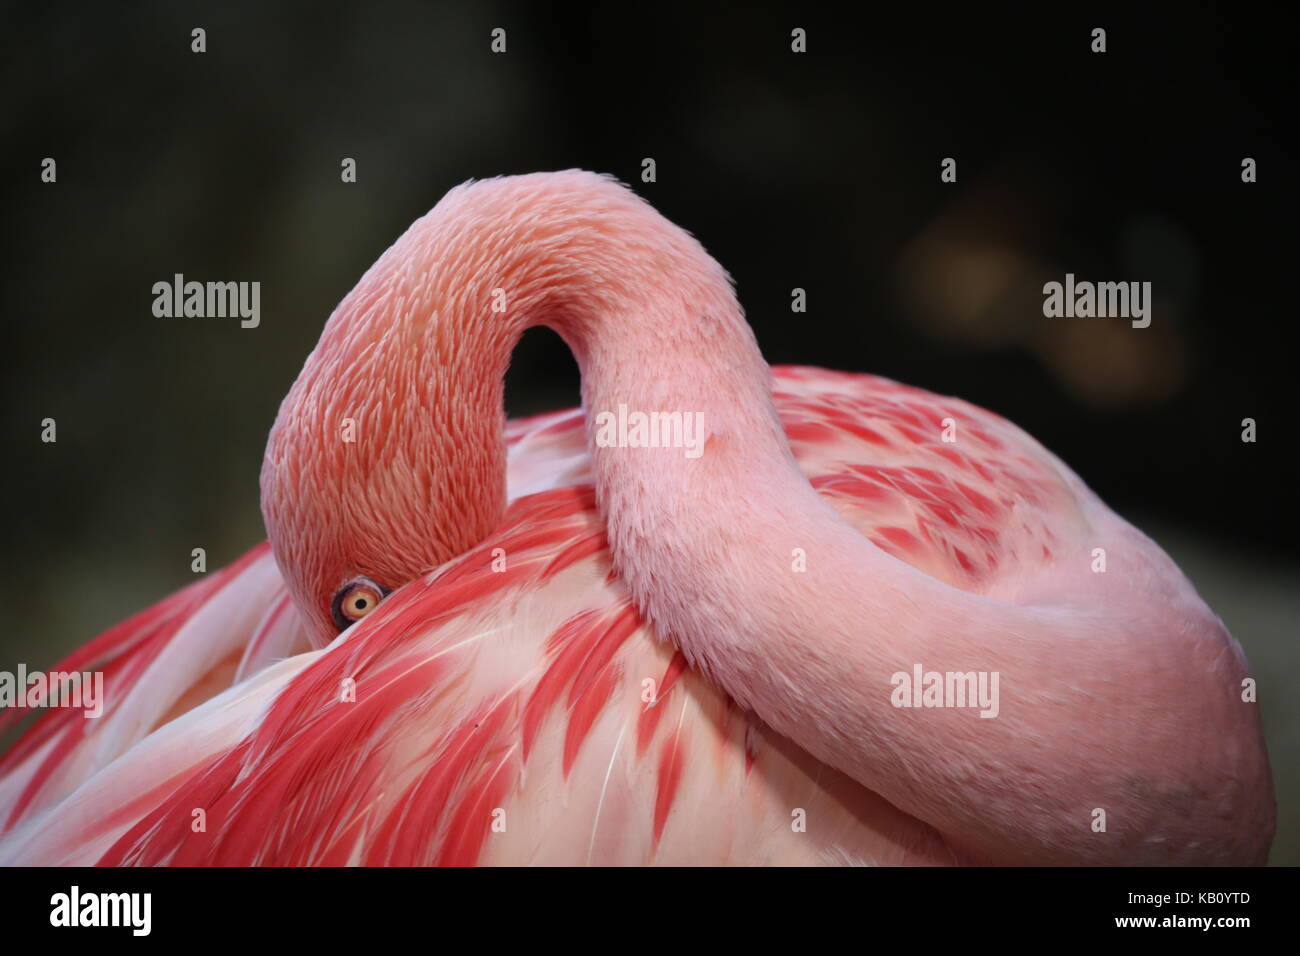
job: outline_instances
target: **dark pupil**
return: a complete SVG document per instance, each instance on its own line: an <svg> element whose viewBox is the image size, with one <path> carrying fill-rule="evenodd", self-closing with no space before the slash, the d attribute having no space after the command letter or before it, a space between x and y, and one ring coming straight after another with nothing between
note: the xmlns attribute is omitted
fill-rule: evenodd
<svg viewBox="0 0 1300 956"><path fill-rule="evenodd" d="M367 601L363 598L357 598L354 605L356 609L361 610L367 606Z"/></svg>

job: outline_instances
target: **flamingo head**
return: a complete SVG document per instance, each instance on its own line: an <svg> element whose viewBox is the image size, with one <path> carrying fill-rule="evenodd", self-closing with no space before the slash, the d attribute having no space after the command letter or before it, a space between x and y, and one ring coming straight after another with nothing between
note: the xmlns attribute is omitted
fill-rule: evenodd
<svg viewBox="0 0 1300 956"><path fill-rule="evenodd" d="M429 303L417 307L397 284L406 281L407 270L386 268L386 260L401 257L403 239L366 276L335 312L280 409L269 438L261 475L262 511L275 558L315 645L322 646L382 602L389 593L478 544L497 523L506 503L501 397L491 389L466 387L474 357L447 350L425 320Z"/></svg>

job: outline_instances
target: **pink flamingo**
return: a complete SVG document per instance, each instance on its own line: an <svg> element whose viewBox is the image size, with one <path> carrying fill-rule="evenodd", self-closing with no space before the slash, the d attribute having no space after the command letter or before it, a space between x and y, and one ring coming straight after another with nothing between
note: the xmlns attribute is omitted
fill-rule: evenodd
<svg viewBox="0 0 1300 956"><path fill-rule="evenodd" d="M0 862L295 864L823 862L1264 863L1274 827L1272 784L1255 705L1242 699L1247 666L1239 648L1167 555L1098 500L1066 466L1009 422L976 407L874 377L765 365L724 272L689 235L611 179L575 171L488 180L456 188L387 251L336 310L278 414L261 471L269 544L97 638L58 668L105 670L109 709L97 723L65 710L46 713L0 764ZM579 360L584 408L510 423L502 415L502 378L518 336L537 323L556 329ZM595 415L620 408L703 415L703 453L597 442ZM997 716L983 720L970 707L899 707L896 676L916 669L1001 676Z"/></svg>

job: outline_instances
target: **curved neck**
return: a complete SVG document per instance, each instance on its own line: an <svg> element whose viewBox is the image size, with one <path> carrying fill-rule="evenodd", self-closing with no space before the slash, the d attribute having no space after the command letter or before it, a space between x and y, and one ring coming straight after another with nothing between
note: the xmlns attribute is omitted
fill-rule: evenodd
<svg viewBox="0 0 1300 956"><path fill-rule="evenodd" d="M567 342L578 362L589 423L609 411L615 440L637 441L640 414L676 413L662 428L690 427L685 439L701 443L700 425L708 434L708 461L743 454L756 465L794 467L771 397L769 372L723 270L694 239L611 178L571 171L468 183L451 191L387 250L339 305L284 404L269 444L266 469L295 467L289 441L341 451L328 437L339 421L366 421L370 430L401 437L366 447L363 459L336 463L351 485L340 498L384 499L395 513L440 515L431 527L393 528L383 547L426 569L468 550L494 528L505 506L503 385L511 354L523 332L536 324L551 327ZM597 462L618 473L625 463L652 476L667 462L667 474L703 474L698 450L669 449L598 448ZM386 558L377 552L368 563L382 569Z"/></svg>

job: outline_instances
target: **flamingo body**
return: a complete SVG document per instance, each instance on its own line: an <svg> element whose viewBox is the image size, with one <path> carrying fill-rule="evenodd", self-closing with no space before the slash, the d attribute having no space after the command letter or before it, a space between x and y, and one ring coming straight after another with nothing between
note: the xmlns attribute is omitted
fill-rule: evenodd
<svg viewBox="0 0 1300 956"><path fill-rule="evenodd" d="M48 713L0 763L0 862L146 864L1262 862L1274 826L1271 787L1255 709L1238 696L1246 665L1239 647L1160 548L1113 513L1062 463L1014 425L987 411L878 378L806 368L767 369L721 269L694 240L611 180L573 171L490 181L457 188L385 253L333 316L277 417L262 470L263 506L275 560L264 547L104 635L61 666L106 670L107 712L94 727L70 712ZM504 424L500 384L513 342L533 323L553 326L573 348L583 375L584 408L700 409L710 431L699 461L659 450L600 447L581 409ZM890 705L889 674L913 667L1001 673L1005 690L1000 717L982 721L973 710L904 711ZM331 596L357 574L391 595L339 634ZM337 441L337 423L355 416L368 440L356 446ZM504 288L512 306L498 317L485 304ZM1110 812L1110 830L1091 828L1096 807ZM1098 548L1110 555L1105 575L1090 568Z"/></svg>

